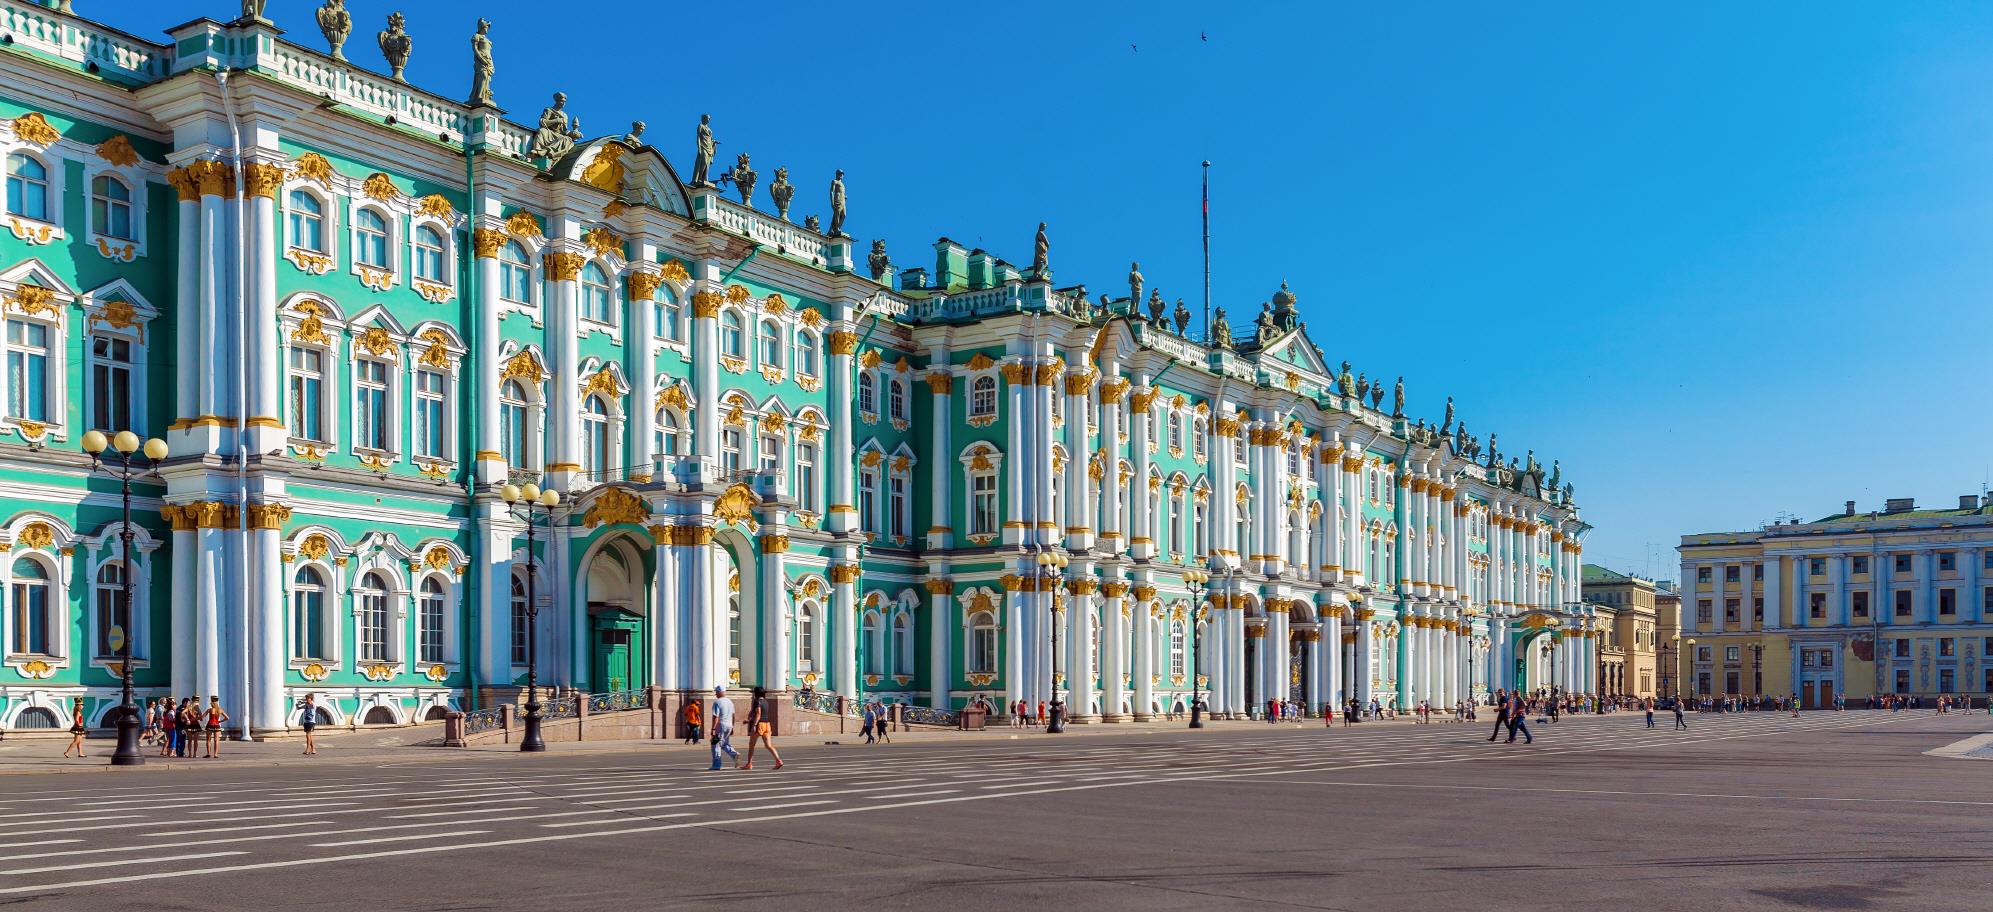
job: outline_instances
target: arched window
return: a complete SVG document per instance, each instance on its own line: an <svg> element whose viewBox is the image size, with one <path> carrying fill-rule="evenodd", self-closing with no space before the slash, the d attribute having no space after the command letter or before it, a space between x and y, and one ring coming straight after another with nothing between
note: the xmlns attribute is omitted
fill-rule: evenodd
<svg viewBox="0 0 1993 912"><path fill-rule="evenodd" d="M813 332L802 330L797 333L795 345L795 372L802 377L814 377L818 375L818 338Z"/></svg>
<svg viewBox="0 0 1993 912"><path fill-rule="evenodd" d="M1168 446L1173 454L1181 453L1183 446L1183 419L1180 412L1171 409L1168 420Z"/></svg>
<svg viewBox="0 0 1993 912"><path fill-rule="evenodd" d="M516 572L511 575L510 586L510 661L513 666L525 666L529 660L528 641L531 617L527 584L522 573Z"/></svg>
<svg viewBox="0 0 1993 912"><path fill-rule="evenodd" d="M53 655L55 626L49 615L51 602L49 574L43 564L34 559L24 558L13 563L13 583L10 588L10 605L13 615L13 639L9 653L17 655Z"/></svg>
<svg viewBox="0 0 1993 912"><path fill-rule="evenodd" d="M117 239L128 240L133 239L131 191L122 181L108 175L101 175L94 178L91 185L92 213L92 227L98 234Z"/></svg>
<svg viewBox="0 0 1993 912"><path fill-rule="evenodd" d="M414 240L414 274L416 278L437 283L444 283L444 241L441 233L434 226L424 225L416 228Z"/></svg>
<svg viewBox="0 0 1993 912"><path fill-rule="evenodd" d="M500 258L500 296L504 300L520 304L531 304L532 280L532 268L524 247L516 241L510 241L502 248Z"/></svg>
<svg viewBox="0 0 1993 912"><path fill-rule="evenodd" d="M990 675L996 673L997 661L998 629L994 616L989 612L977 612L968 618L969 640L965 658L966 672L972 674Z"/></svg>
<svg viewBox="0 0 1993 912"><path fill-rule="evenodd" d="M655 451L658 455L675 456L679 451L679 436L681 429L675 413L668 408L660 407L656 413L656 432Z"/></svg>
<svg viewBox="0 0 1993 912"><path fill-rule="evenodd" d="M502 388L500 401L501 437L501 454L509 467L527 467L529 463L528 434L529 426L527 393L518 380L508 380Z"/></svg>
<svg viewBox="0 0 1993 912"><path fill-rule="evenodd" d="M1193 458L1200 463L1206 459L1206 424L1201 418L1194 422L1191 434Z"/></svg>
<svg viewBox="0 0 1993 912"><path fill-rule="evenodd" d="M876 613L869 612L864 615L860 645L860 650L863 661L863 674L869 677L882 675L882 658L886 647L880 640L880 619Z"/></svg>
<svg viewBox="0 0 1993 912"><path fill-rule="evenodd" d="M876 400L876 382L872 374L868 371L861 371L858 380L858 394L857 401L859 412L876 416L877 409Z"/></svg>
<svg viewBox="0 0 1993 912"><path fill-rule="evenodd" d="M612 473L609 416L608 406L600 394L589 396L585 402L582 414L583 470L590 478L605 479Z"/></svg>
<svg viewBox="0 0 1993 912"><path fill-rule="evenodd" d="M389 659L388 582L379 572L367 573L355 589L358 657L361 662L384 662Z"/></svg>
<svg viewBox="0 0 1993 912"><path fill-rule="evenodd" d="M811 674L817 671L817 653L820 636L817 605L813 602L805 602L798 613L798 625L796 641L796 669L799 674Z"/></svg>
<svg viewBox="0 0 1993 912"><path fill-rule="evenodd" d="M659 338L675 341L682 340L681 330L682 306L677 297L668 289L658 289L654 305L657 325L655 332Z"/></svg>
<svg viewBox="0 0 1993 912"><path fill-rule="evenodd" d="M608 276L598 264L590 262L583 270L581 278L582 290L581 313L582 318L603 323L612 322L611 291Z"/></svg>
<svg viewBox="0 0 1993 912"><path fill-rule="evenodd" d="M913 625L911 616L904 611L895 616L892 629L893 643L893 675L910 678L914 673L915 663Z"/></svg>
<svg viewBox="0 0 1993 912"><path fill-rule="evenodd" d="M292 657L301 660L328 658L325 634L325 611L326 589L324 577L318 569L307 566L300 571L292 587Z"/></svg>
<svg viewBox="0 0 1993 912"><path fill-rule="evenodd" d="M740 672L742 656L742 618L740 598L737 592L728 599L728 671L735 673Z"/></svg>
<svg viewBox="0 0 1993 912"><path fill-rule="evenodd" d="M362 209L356 214L354 255L355 261L363 265L379 269L388 269L388 225L385 217L374 209Z"/></svg>
<svg viewBox="0 0 1993 912"><path fill-rule="evenodd" d="M720 340L722 354L733 358L745 358L745 345L743 321L739 314L730 310L722 314Z"/></svg>
<svg viewBox="0 0 1993 912"><path fill-rule="evenodd" d="M303 190L292 190L288 196L289 243L291 247L318 253L326 252L324 237L324 216L323 205L315 195Z"/></svg>
<svg viewBox="0 0 1993 912"><path fill-rule="evenodd" d="M906 383L897 377L890 381L889 404L890 416L893 420L903 421L908 420L906 388Z"/></svg>
<svg viewBox="0 0 1993 912"><path fill-rule="evenodd" d="M107 561L99 568L94 589L95 621L94 626L95 656L102 658L117 657L121 651L113 647L111 633L114 627L121 629L128 642L136 636L124 590L124 565L118 561ZM132 643L133 655L139 654L136 643Z"/></svg>
<svg viewBox="0 0 1993 912"><path fill-rule="evenodd" d="M782 343L778 324L773 320L764 320L760 322L759 337L759 354L762 367L780 369L782 365Z"/></svg>
<svg viewBox="0 0 1993 912"><path fill-rule="evenodd" d="M1182 620L1171 622L1169 634L1168 652L1169 658L1169 674L1173 681L1181 682L1186 672L1186 625Z"/></svg>
<svg viewBox="0 0 1993 912"><path fill-rule="evenodd" d="M21 153L7 155L7 176L6 180L7 210L17 216L42 221L49 221L49 186L46 166L34 157Z"/></svg>
<svg viewBox="0 0 1993 912"><path fill-rule="evenodd" d="M1210 551L1207 536L1207 504L1199 502L1194 509L1194 522L1193 535L1194 549L1193 556L1201 559Z"/></svg>
<svg viewBox="0 0 1993 912"><path fill-rule="evenodd" d="M444 652L445 592L442 584L435 576L424 578L421 586L418 603L418 621L420 632L418 643L418 661L426 664L444 662Z"/></svg>
<svg viewBox="0 0 1993 912"><path fill-rule="evenodd" d="M970 417L978 417L993 416L996 411L996 380L992 377L986 375L975 378L971 385L969 412Z"/></svg>

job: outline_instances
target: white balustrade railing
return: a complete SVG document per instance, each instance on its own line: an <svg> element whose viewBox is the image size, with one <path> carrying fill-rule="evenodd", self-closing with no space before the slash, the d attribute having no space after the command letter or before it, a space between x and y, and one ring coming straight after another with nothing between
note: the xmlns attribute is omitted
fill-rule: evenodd
<svg viewBox="0 0 1993 912"><path fill-rule="evenodd" d="M0 0L0 33L12 37L14 46L82 64L95 63L100 72L142 82L148 82L165 76L171 51L167 46L144 41L117 31L100 27L25 0Z"/></svg>
<svg viewBox="0 0 1993 912"><path fill-rule="evenodd" d="M715 206L711 218L713 223L726 230L774 248L784 254L803 258L819 263L824 262L826 242L822 236L775 217L763 214L734 201L713 195Z"/></svg>

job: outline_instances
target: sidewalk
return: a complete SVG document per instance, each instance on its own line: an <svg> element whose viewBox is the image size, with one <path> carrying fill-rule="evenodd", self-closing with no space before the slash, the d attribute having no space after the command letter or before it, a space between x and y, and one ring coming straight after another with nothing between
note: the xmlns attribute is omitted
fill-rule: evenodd
<svg viewBox="0 0 1993 912"><path fill-rule="evenodd" d="M465 748L444 748L423 743L441 741L441 723L399 728L319 731L316 756L302 756L302 737L288 737L257 742L226 741L220 759L158 758L156 746L144 746L145 769L302 768L332 764L364 763L406 765L459 762L476 758L500 763L499 757L521 755L516 744L494 744ZM1327 728L1319 718L1273 725L1258 721L1207 720L1202 730L1190 730L1186 720L1103 724L1069 724L1062 735L1047 735L1042 727L1016 728L999 725L977 733L935 728L891 733L892 743L924 744L1035 740L1055 741L1095 736L1141 734L1196 737L1272 728L1307 730ZM25 774L111 772L123 770L108 763L116 740L108 735L87 740L88 757L80 760L60 756L68 738L12 738L0 742L0 777ZM709 752L708 743L684 744L677 739L549 742L549 754L686 753L688 763L702 762ZM779 736L778 747L865 746L864 735L855 731L843 734ZM1364 721L1345 730L1339 716L1333 727L1337 732L1374 730L1413 725L1411 718ZM1432 723L1436 727L1456 724L1449 719ZM736 746L744 748L745 741L736 735Z"/></svg>

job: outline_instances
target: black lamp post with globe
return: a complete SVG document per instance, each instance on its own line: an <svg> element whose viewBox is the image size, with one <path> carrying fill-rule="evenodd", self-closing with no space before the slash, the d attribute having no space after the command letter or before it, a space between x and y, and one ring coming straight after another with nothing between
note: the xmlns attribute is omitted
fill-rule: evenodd
<svg viewBox="0 0 1993 912"><path fill-rule="evenodd" d="M528 482L522 485L508 483L501 486L499 494L513 516L526 525L527 541L527 677L528 691L523 735L520 745L521 752L544 752L546 748L541 732L541 706L537 698L537 578L534 554L537 528L542 522L552 524L552 509L560 503L559 492Z"/></svg>
<svg viewBox="0 0 1993 912"><path fill-rule="evenodd" d="M118 652L121 683L121 702L118 708L117 745L111 759L113 766L136 766L145 763L138 744L142 725L133 695L132 660L134 585L133 542L135 532L131 519L131 483L133 479L151 474L155 466L169 455L168 444L156 438L142 440L133 431L123 430L108 438L103 431L92 430L85 433L81 442L82 448L91 456L93 469L108 472L119 479L121 486L122 522L118 537L120 541L121 618L114 615L110 620L110 646ZM134 453L140 454L144 462L135 464ZM114 454L108 462L105 457L107 449Z"/></svg>

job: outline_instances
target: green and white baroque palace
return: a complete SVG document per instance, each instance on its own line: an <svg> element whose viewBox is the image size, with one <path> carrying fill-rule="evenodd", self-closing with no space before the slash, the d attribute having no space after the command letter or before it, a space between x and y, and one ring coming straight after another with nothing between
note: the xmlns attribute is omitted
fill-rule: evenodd
<svg viewBox="0 0 1993 912"><path fill-rule="evenodd" d="M1062 696L1076 721L1144 719L1184 707L1197 686L1220 717L1252 714L1267 698L1452 703L1503 685L1589 691L1596 639L1579 594L1583 524L1557 473L1502 458L1452 423L1413 422L1322 359L1283 285L1248 334L1203 345L1137 308L1142 290L1099 303L1033 269L939 240L931 272L858 259L838 194L829 234L764 212L688 181L638 135L583 139L557 107L532 129L290 42L268 21L191 21L154 44L31 0L0 0L0 135L8 176L0 259L6 369L0 384L0 591L5 597L0 728L67 725L74 698L97 725L118 699L114 624L130 631L140 696L217 694L254 733L294 725L298 697L318 693L336 723L398 724L512 697L527 673L527 562L534 562L539 680L592 692L757 684L950 708ZM132 566L119 551L120 489L79 448L90 428L163 437L171 455L136 486ZM497 491L508 480L537 480L565 498L533 545ZM119 592L125 572L137 585L129 619Z"/></svg>

